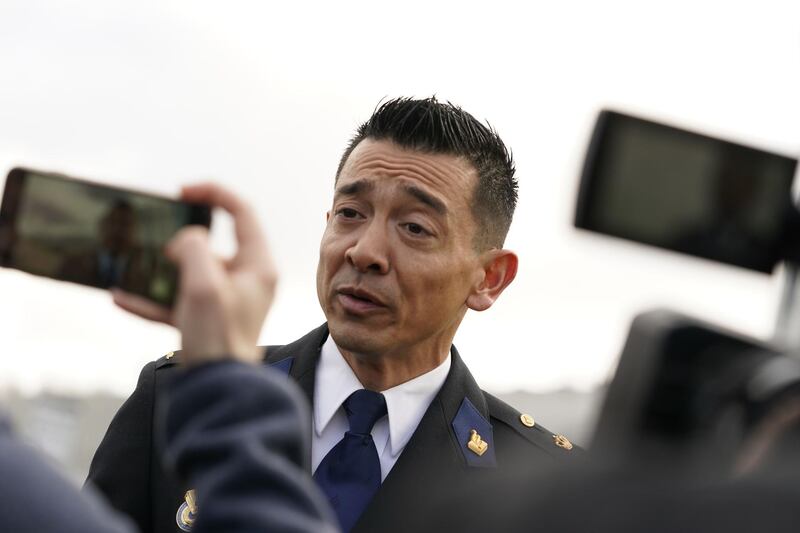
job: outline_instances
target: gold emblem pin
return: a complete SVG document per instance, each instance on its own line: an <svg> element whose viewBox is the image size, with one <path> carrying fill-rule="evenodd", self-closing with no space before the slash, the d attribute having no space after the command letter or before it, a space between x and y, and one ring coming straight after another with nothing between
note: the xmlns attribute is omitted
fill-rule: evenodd
<svg viewBox="0 0 800 533"><path fill-rule="evenodd" d="M553 439L556 446L560 447L566 450L572 450L573 445L565 436L558 434L560 435L553 435Z"/></svg>
<svg viewBox="0 0 800 533"><path fill-rule="evenodd" d="M472 429L470 435L470 439L467 445L471 451L479 456L481 456L485 453L489 446L487 442L483 441L480 436L475 429Z"/></svg>
<svg viewBox="0 0 800 533"><path fill-rule="evenodd" d="M531 428L535 426L535 422L533 417L531 415L527 414L521 414L520 416L520 420L523 425L527 427Z"/></svg>
<svg viewBox="0 0 800 533"><path fill-rule="evenodd" d="M185 502L181 504L176 514L176 522L180 529L187 532L191 531L192 526L196 518L197 513L196 494L194 490L190 490L185 493Z"/></svg>
<svg viewBox="0 0 800 533"><path fill-rule="evenodd" d="M197 514L196 493L193 488L185 493L185 500L189 509L192 514Z"/></svg>
<svg viewBox="0 0 800 533"><path fill-rule="evenodd" d="M165 355L165 357L168 361L170 359L174 356L174 352L172 350Z"/></svg>

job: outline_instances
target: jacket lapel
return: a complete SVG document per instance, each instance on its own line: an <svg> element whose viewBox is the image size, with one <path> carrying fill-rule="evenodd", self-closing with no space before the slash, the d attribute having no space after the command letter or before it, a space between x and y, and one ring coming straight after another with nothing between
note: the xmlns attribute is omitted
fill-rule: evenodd
<svg viewBox="0 0 800 533"><path fill-rule="evenodd" d="M303 392L308 402L309 413L313 410L313 400L315 384L315 369L321 353L321 348L328 336L327 324L324 324L291 344L280 346L270 346L266 347L265 363L271 365L280 371L284 372L288 371L289 376L297 383ZM310 424L305 438L309 444L307 452L305 468L311 474L311 450L312 428Z"/></svg>
<svg viewBox="0 0 800 533"><path fill-rule="evenodd" d="M288 365L288 373L304 392L310 406L313 406L313 399L315 379L315 371L321 352L321 348L328 336L327 323L317 328L291 344L279 346L267 346L265 362L278 368L283 367L284 372Z"/></svg>
<svg viewBox="0 0 800 533"><path fill-rule="evenodd" d="M482 416L488 420L488 408L482 392L453 346L451 353L452 359L450 372L441 389L428 408L419 425L376 495L354 528L352 532L403 531L405 522L427 509L432 499L432 491L443 490L465 481L470 470L462 452L462 443L458 442L452 423L466 397L471 402Z"/></svg>

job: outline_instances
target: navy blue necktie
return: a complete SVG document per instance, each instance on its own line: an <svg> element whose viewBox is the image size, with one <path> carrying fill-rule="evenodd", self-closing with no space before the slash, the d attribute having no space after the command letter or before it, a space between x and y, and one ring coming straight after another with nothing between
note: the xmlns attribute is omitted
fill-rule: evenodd
<svg viewBox="0 0 800 533"><path fill-rule="evenodd" d="M363 389L351 394L343 403L350 427L340 442L330 450L319 465L314 475L314 479L326 494L338 517L343 532L350 531L381 485L381 470L379 457L371 435L371 431L376 421L387 414L385 398L379 393Z"/></svg>

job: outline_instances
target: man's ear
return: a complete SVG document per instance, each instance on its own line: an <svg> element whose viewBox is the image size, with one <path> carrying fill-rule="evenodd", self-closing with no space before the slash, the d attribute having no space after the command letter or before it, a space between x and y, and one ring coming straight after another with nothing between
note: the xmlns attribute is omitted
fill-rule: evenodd
<svg viewBox="0 0 800 533"><path fill-rule="evenodd" d="M481 278L475 285L466 302L469 308L478 311L483 311L490 308L504 290L515 278L518 265L518 257L512 251L503 249L499 250L494 249L484 253L481 259L483 265Z"/></svg>

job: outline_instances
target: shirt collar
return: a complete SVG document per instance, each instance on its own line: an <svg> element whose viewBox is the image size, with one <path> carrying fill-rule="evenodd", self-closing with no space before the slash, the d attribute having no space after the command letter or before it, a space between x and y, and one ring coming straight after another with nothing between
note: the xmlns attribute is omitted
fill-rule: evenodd
<svg viewBox="0 0 800 533"><path fill-rule="evenodd" d="M320 358L316 370L313 413L316 433L319 438L342 404L353 392L364 388L355 375L349 365L344 359L335 343L329 334L327 339L322 347Z"/></svg>
<svg viewBox="0 0 800 533"><path fill-rule="evenodd" d="M383 394L386 400L389 419L391 451L393 457L399 455L412 436L428 408L446 380L451 364L451 357L450 353L438 367L413 379L384 391Z"/></svg>
<svg viewBox="0 0 800 533"><path fill-rule="evenodd" d="M444 383L449 372L451 364L451 357L449 353L442 364L430 371L406 382L381 392L386 400L388 416L391 453L396 457L405 447L434 398ZM316 373L314 397L314 418L316 435L320 436L343 403L354 391L364 388L344 358L330 335L322 347L321 354Z"/></svg>

